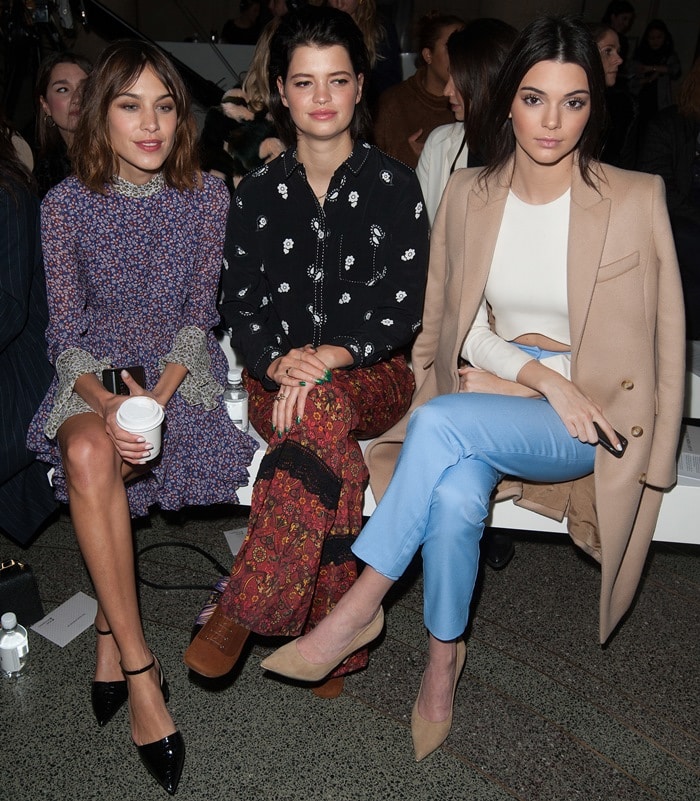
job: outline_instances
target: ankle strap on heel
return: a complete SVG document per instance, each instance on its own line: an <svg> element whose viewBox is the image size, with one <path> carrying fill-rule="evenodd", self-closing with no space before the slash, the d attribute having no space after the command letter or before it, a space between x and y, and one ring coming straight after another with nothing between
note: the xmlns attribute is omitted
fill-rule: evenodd
<svg viewBox="0 0 700 801"><path fill-rule="evenodd" d="M150 663L144 667L134 670L127 670L120 665L122 672L125 676L133 676L145 673L151 669L155 667L155 656Z"/></svg>

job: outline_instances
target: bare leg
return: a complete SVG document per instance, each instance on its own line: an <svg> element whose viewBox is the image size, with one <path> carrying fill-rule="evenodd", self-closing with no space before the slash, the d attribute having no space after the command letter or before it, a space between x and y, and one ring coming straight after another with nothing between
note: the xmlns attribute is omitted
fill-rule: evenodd
<svg viewBox="0 0 700 801"><path fill-rule="evenodd" d="M433 722L440 722L446 720L451 714L457 654L456 641L441 641L430 634L429 641L429 661L424 673L420 692L417 701L419 713L423 719Z"/></svg>
<svg viewBox="0 0 700 801"><path fill-rule="evenodd" d="M385 595L395 582L367 566L353 585L332 610L313 630L296 641L298 651L307 661L316 664L332 661L375 616Z"/></svg>
<svg viewBox="0 0 700 801"><path fill-rule="evenodd" d="M108 681L122 679L119 662L129 671L149 665L152 656L144 637L137 601L131 523L124 480L133 475L133 469L121 460L105 431L103 421L95 414L82 414L69 418L61 427L58 434L69 496L71 517L81 551L95 588L99 604L97 622L99 627L112 629L114 637L100 637L96 679ZM129 703L133 741L138 745L157 741L175 731L175 726L168 712L159 687L157 670L152 670L129 678Z"/></svg>

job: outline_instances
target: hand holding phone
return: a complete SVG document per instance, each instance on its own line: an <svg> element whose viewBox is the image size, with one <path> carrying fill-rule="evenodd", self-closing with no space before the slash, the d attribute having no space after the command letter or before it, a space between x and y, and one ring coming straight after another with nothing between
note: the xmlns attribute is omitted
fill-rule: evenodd
<svg viewBox="0 0 700 801"><path fill-rule="evenodd" d="M125 369L131 376L142 388L146 389L145 372L143 366L131 366L122 368L109 368L102 371L102 382L106 389L114 394L121 395L129 395L130 393L128 388L121 377L121 371Z"/></svg>
<svg viewBox="0 0 700 801"><path fill-rule="evenodd" d="M621 458L623 456L629 441L622 435L619 432L615 431L621 445L621 449L617 450L612 444L607 436L596 422L594 421L594 426L598 435L598 444L604 448L617 458Z"/></svg>

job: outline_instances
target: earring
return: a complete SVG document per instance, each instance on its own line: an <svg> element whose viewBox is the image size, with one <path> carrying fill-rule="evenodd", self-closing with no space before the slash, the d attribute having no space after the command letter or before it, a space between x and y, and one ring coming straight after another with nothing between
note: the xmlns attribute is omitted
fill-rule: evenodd
<svg viewBox="0 0 700 801"><path fill-rule="evenodd" d="M55 122L52 117L51 115L45 115L45 120L47 127L51 128L55 127Z"/></svg>

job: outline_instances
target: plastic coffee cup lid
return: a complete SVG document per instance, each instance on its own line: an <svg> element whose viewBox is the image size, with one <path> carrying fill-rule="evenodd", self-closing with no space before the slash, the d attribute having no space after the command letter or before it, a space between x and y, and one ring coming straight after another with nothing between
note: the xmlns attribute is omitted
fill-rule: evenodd
<svg viewBox="0 0 700 801"><path fill-rule="evenodd" d="M133 396L124 401L117 412L117 422L120 427L128 431L147 431L161 424L164 418L164 412L158 403L152 398L145 396Z"/></svg>

